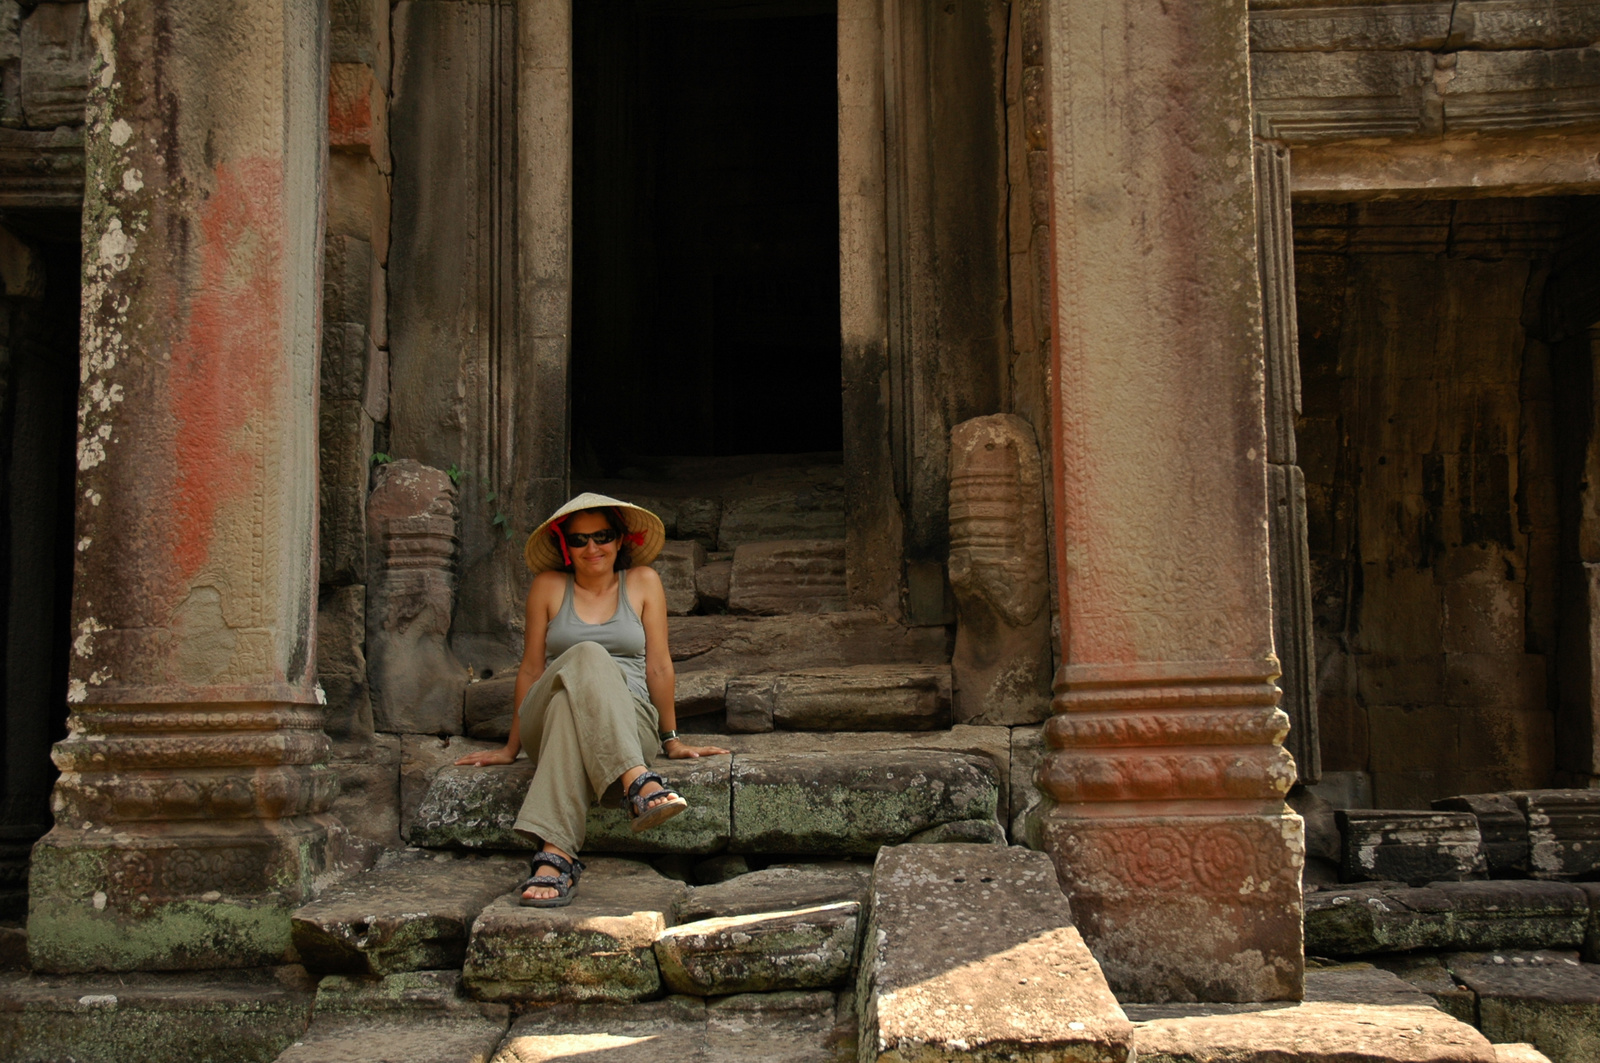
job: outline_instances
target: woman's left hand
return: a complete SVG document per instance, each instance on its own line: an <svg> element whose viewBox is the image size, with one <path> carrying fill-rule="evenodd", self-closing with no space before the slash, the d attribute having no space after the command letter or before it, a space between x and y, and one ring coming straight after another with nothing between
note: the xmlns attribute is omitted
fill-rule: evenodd
<svg viewBox="0 0 1600 1063"><path fill-rule="evenodd" d="M665 743L664 749L670 759L688 759L730 753L731 751L723 748L712 746L690 746L677 739L673 739Z"/></svg>

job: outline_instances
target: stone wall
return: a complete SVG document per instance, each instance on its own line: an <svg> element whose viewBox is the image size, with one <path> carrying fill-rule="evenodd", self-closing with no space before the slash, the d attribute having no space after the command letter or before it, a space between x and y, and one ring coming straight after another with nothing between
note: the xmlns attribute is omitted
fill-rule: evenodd
<svg viewBox="0 0 1600 1063"><path fill-rule="evenodd" d="M87 3L19 3L15 0L0 1L0 206L55 206L77 209L83 195L83 134L85 102L92 49L88 29Z"/></svg>
<svg viewBox="0 0 1600 1063"><path fill-rule="evenodd" d="M1307 484L1324 769L1371 772L1377 808L1421 807L1448 794L1549 785L1553 761L1552 682L1556 648L1556 471L1547 351L1529 337L1549 257L1559 242L1568 203L1558 199L1295 205L1297 292L1304 409L1296 435Z"/></svg>

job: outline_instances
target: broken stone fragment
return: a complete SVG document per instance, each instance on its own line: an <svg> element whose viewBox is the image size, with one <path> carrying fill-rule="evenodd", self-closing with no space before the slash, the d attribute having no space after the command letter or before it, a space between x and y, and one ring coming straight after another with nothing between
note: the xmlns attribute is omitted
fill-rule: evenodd
<svg viewBox="0 0 1600 1063"><path fill-rule="evenodd" d="M871 872L869 865L858 865L796 866L776 866L742 875L723 883L691 889L680 901L675 914L677 923L791 910L845 902L866 904Z"/></svg>
<svg viewBox="0 0 1600 1063"><path fill-rule="evenodd" d="M726 694L728 727L737 732L760 733L775 729L811 731L926 731L947 729L950 725L951 689L950 669L940 666L886 665L862 665L830 669L810 669L791 673L738 676L729 680Z"/></svg>
<svg viewBox="0 0 1600 1063"><path fill-rule="evenodd" d="M1340 810L1335 815L1344 840L1340 874L1346 881L1395 880L1417 885L1438 881L1457 881L1483 876L1485 865L1476 818L1469 812L1443 812Z"/></svg>
<svg viewBox="0 0 1600 1063"><path fill-rule="evenodd" d="M1075 927L1049 856L1019 848L955 845L885 847L878 855L873 875L871 915L864 942L857 992L862 1060L963 1059L985 1060L1024 1059L1078 1060L1114 1063L1132 1059L1133 1029Z"/></svg>
<svg viewBox="0 0 1600 1063"><path fill-rule="evenodd" d="M510 1003L590 1001L634 1002L657 994L662 983L653 948L685 887L664 877L644 863L606 857L590 857L569 907L544 909L519 906L520 890L506 894L486 907L473 926L463 969L463 982L475 998Z"/></svg>
<svg viewBox="0 0 1600 1063"><path fill-rule="evenodd" d="M833 987L841 983L855 964L860 905L852 901L794 910L730 916L690 922L666 930L654 943L663 981L671 991L703 996Z"/></svg>
<svg viewBox="0 0 1600 1063"><path fill-rule="evenodd" d="M483 907L527 876L527 864L521 857L434 854L411 851L392 853L371 870L348 878L293 914L292 937L303 963L314 971L377 975L406 971L458 967L464 957L469 929Z"/></svg>
<svg viewBox="0 0 1600 1063"><path fill-rule="evenodd" d="M856 754L846 759L826 754L736 755L733 773L733 847L734 851L808 854L871 855L884 845L898 844L922 830L958 820L995 820L998 795L997 775L987 759L963 754L911 750Z"/></svg>
<svg viewBox="0 0 1600 1063"><path fill-rule="evenodd" d="M1488 874L1492 877L1511 877L1515 873L1527 871L1528 845L1528 820L1517 801L1508 793L1491 793L1456 796L1433 801L1433 807L1438 810L1468 812L1474 815L1478 824Z"/></svg>
<svg viewBox="0 0 1600 1063"><path fill-rule="evenodd" d="M1585 894L1575 886L1558 882L1503 881L1441 882L1425 887L1355 888L1314 891L1305 896L1305 948L1308 955L1349 956L1428 949L1577 948L1583 940L1589 913Z"/></svg>
<svg viewBox="0 0 1600 1063"><path fill-rule="evenodd" d="M1527 819L1530 870L1535 877L1565 879L1593 877L1600 869L1600 790L1569 790L1524 791L1511 793Z"/></svg>

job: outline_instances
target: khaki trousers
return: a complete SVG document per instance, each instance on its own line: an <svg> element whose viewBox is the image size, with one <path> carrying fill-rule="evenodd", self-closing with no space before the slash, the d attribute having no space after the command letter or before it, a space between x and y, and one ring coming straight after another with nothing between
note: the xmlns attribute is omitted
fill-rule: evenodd
<svg viewBox="0 0 1600 1063"><path fill-rule="evenodd" d="M535 775L513 826L516 831L576 855L584 845L588 807L612 791L620 795L619 777L627 770L642 765L660 749L657 710L630 691L618 666L605 649L592 641L577 644L554 660L525 696L519 710L521 743L535 764Z"/></svg>

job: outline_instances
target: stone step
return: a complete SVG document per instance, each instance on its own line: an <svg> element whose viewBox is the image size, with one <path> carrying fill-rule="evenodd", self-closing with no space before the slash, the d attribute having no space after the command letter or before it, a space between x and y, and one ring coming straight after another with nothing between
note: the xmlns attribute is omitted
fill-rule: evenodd
<svg viewBox="0 0 1600 1063"><path fill-rule="evenodd" d="M486 1063L499 1046L509 1027L509 1009L504 1005L474 1001L460 992L460 971L424 971L374 978L327 976L317 987L315 1016L309 1028L277 1058L276 1063L365 1063L381 1059L385 1063Z"/></svg>
<svg viewBox="0 0 1600 1063"><path fill-rule="evenodd" d="M993 758L940 749L870 749L857 747L826 752L746 752L657 765L690 804L690 809L656 830L633 835L620 809L591 808L586 852L676 853L707 854L719 852L818 855L872 855L883 845L955 835L966 840L1005 841L998 817L1004 782ZM511 765L483 767L444 766L437 772L423 797L408 833L412 844L428 847L495 850L531 848L533 843L510 830L534 769L525 759Z"/></svg>
<svg viewBox="0 0 1600 1063"><path fill-rule="evenodd" d="M294 913L291 924L293 942L303 964L314 971L379 976L408 971L457 968L462 964L472 923L487 904L527 877L527 866L524 858L491 854L461 855L410 850L388 854L371 870L349 877Z"/></svg>
<svg viewBox="0 0 1600 1063"><path fill-rule="evenodd" d="M956 1059L1071 1059L1117 1063L1132 1059L1133 1029L1076 928L1049 856L1024 849L961 845L906 845L882 849L873 871L871 911L857 986L862 1060Z"/></svg>
<svg viewBox="0 0 1600 1063"><path fill-rule="evenodd" d="M1305 950L1310 955L1344 957L1422 950L1471 950L1559 948L1582 948L1592 916L1589 895L1580 885L1532 880L1492 880L1468 882L1440 882L1418 888L1393 883L1308 891L1305 896Z"/></svg>
<svg viewBox="0 0 1600 1063"><path fill-rule="evenodd" d="M75 1061L79 1063L127 1063L134 1060L164 1063L269 1063L301 1036L311 1021L316 984L303 967L291 966L254 970L84 975L0 974L0 1058L19 1061Z"/></svg>
<svg viewBox="0 0 1600 1063"><path fill-rule="evenodd" d="M561 1061L604 1063L753 1063L852 1063L856 1060L855 1021L849 997L821 991L737 995L710 1001L680 996L627 1007L601 1004L561 1005L530 1012L517 1020L492 1063L555 1063Z"/></svg>
<svg viewBox="0 0 1600 1063"><path fill-rule="evenodd" d="M870 664L782 673L768 673L730 678L725 685L725 720L729 731L744 733L784 731L922 731L947 730L951 724L951 672L948 666Z"/></svg>
<svg viewBox="0 0 1600 1063"><path fill-rule="evenodd" d="M655 954L664 984L673 992L699 996L716 996L789 990L826 989L841 987L856 963L862 908L858 902L846 901L801 908L703 919L668 928L655 940Z"/></svg>
<svg viewBox="0 0 1600 1063"><path fill-rule="evenodd" d="M734 551L728 596L728 610L736 614L771 615L841 611L848 607L844 539L795 539L742 544Z"/></svg>
<svg viewBox="0 0 1600 1063"><path fill-rule="evenodd" d="M948 729L952 724L951 671L947 664L872 663L737 675L719 671L685 670L676 674L675 700L681 727L692 727L688 720L703 717L736 733L759 733L777 730L818 731L928 731ZM468 685L465 697L466 734L475 739L504 741L509 733L515 676L505 676Z"/></svg>

